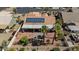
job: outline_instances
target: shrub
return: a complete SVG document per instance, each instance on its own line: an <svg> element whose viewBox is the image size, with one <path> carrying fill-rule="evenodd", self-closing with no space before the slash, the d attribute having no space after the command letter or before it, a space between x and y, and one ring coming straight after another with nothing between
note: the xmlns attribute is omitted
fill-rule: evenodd
<svg viewBox="0 0 79 59"><path fill-rule="evenodd" d="M20 51L25 51L25 48L20 48L19 52Z"/></svg>
<svg viewBox="0 0 79 59"><path fill-rule="evenodd" d="M24 46L28 44L28 41L29 43L27 36L26 38L25 36L21 38L19 42L21 44Z"/></svg>
<svg viewBox="0 0 79 59"><path fill-rule="evenodd" d="M33 47L32 51L36 51L35 47L34 49Z"/></svg>
<svg viewBox="0 0 79 59"><path fill-rule="evenodd" d="M50 51L60 51L60 49L56 47L56 48L51 49Z"/></svg>
<svg viewBox="0 0 79 59"><path fill-rule="evenodd" d="M16 51L16 49L14 48L9 48L8 51Z"/></svg>

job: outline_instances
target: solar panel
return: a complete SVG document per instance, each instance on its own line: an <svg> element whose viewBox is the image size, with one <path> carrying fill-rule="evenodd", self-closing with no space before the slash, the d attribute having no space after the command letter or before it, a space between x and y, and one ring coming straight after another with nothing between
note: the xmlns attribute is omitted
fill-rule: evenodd
<svg viewBox="0 0 79 59"><path fill-rule="evenodd" d="M17 13L26 13L30 11L42 11L42 9L40 9L29 7L17 7L16 10Z"/></svg>
<svg viewBox="0 0 79 59"><path fill-rule="evenodd" d="M28 10L28 8L21 7L17 7L16 10L18 13L26 13Z"/></svg>
<svg viewBox="0 0 79 59"><path fill-rule="evenodd" d="M43 18L26 18L26 22L44 22L45 19Z"/></svg>

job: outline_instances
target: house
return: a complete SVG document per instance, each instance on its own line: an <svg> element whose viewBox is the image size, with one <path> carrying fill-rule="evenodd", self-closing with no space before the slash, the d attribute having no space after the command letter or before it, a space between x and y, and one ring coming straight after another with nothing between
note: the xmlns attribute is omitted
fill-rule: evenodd
<svg viewBox="0 0 79 59"><path fill-rule="evenodd" d="M42 14L38 12L31 12L25 15L24 25L23 23L22 29L30 29L28 30L33 29L41 29L43 25L45 25L50 29L52 29L54 27L55 21L55 17L51 16L49 16L45 13L46 14Z"/></svg>
<svg viewBox="0 0 79 59"><path fill-rule="evenodd" d="M24 14L30 12L39 12L43 10L39 7L40 8L36 7L16 7L16 12L19 14Z"/></svg>
<svg viewBox="0 0 79 59"><path fill-rule="evenodd" d="M17 42L18 39L18 41L22 38L20 37L26 36L29 40L33 40L32 39L41 35L42 37L43 33L44 32L41 32L40 28L41 29L43 25L47 26L49 30L53 29L54 27L55 21L55 17L50 15L49 17L46 13L42 14L38 12L30 12L26 14L25 13L24 19L25 17L23 25L21 29L16 36L16 39L14 43ZM47 35L45 35L45 39L44 43L47 43L47 41L51 41L49 42L52 43L54 36L54 32L52 31L48 31ZM43 39L42 38L42 40L43 40Z"/></svg>

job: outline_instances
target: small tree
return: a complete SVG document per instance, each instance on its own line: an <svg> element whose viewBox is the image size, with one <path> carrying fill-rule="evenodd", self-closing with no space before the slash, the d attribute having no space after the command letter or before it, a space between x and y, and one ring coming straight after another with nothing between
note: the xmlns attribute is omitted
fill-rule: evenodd
<svg viewBox="0 0 79 59"><path fill-rule="evenodd" d="M61 19L57 19L56 22L57 23L61 25L62 25L62 23Z"/></svg>
<svg viewBox="0 0 79 59"><path fill-rule="evenodd" d="M49 28L45 25L43 25L41 29L41 32L46 33L47 33L48 29Z"/></svg>
<svg viewBox="0 0 79 59"><path fill-rule="evenodd" d="M41 29L41 33L42 31L45 39L45 35L48 31L48 27L45 25L43 25ZM43 42L45 40L44 38Z"/></svg>
<svg viewBox="0 0 79 59"><path fill-rule="evenodd" d="M13 8L13 13L16 14L16 8Z"/></svg>
<svg viewBox="0 0 79 59"><path fill-rule="evenodd" d="M58 39L62 39L64 35L64 32L63 34L61 24L57 23L55 25L55 31Z"/></svg>
<svg viewBox="0 0 79 59"><path fill-rule="evenodd" d="M28 44L28 42L29 42L27 37L25 36L21 38L19 42L21 43L19 44L22 44L24 46Z"/></svg>

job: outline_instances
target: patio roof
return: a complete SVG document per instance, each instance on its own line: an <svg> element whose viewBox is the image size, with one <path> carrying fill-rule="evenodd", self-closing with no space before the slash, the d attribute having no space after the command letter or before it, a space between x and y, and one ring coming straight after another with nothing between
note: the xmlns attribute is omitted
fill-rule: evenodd
<svg viewBox="0 0 79 59"><path fill-rule="evenodd" d="M35 29L39 29L44 25L38 24L40 25L28 25L24 24L22 27L22 28L27 29L33 29L31 28ZM53 25L46 25L49 29L53 28Z"/></svg>

